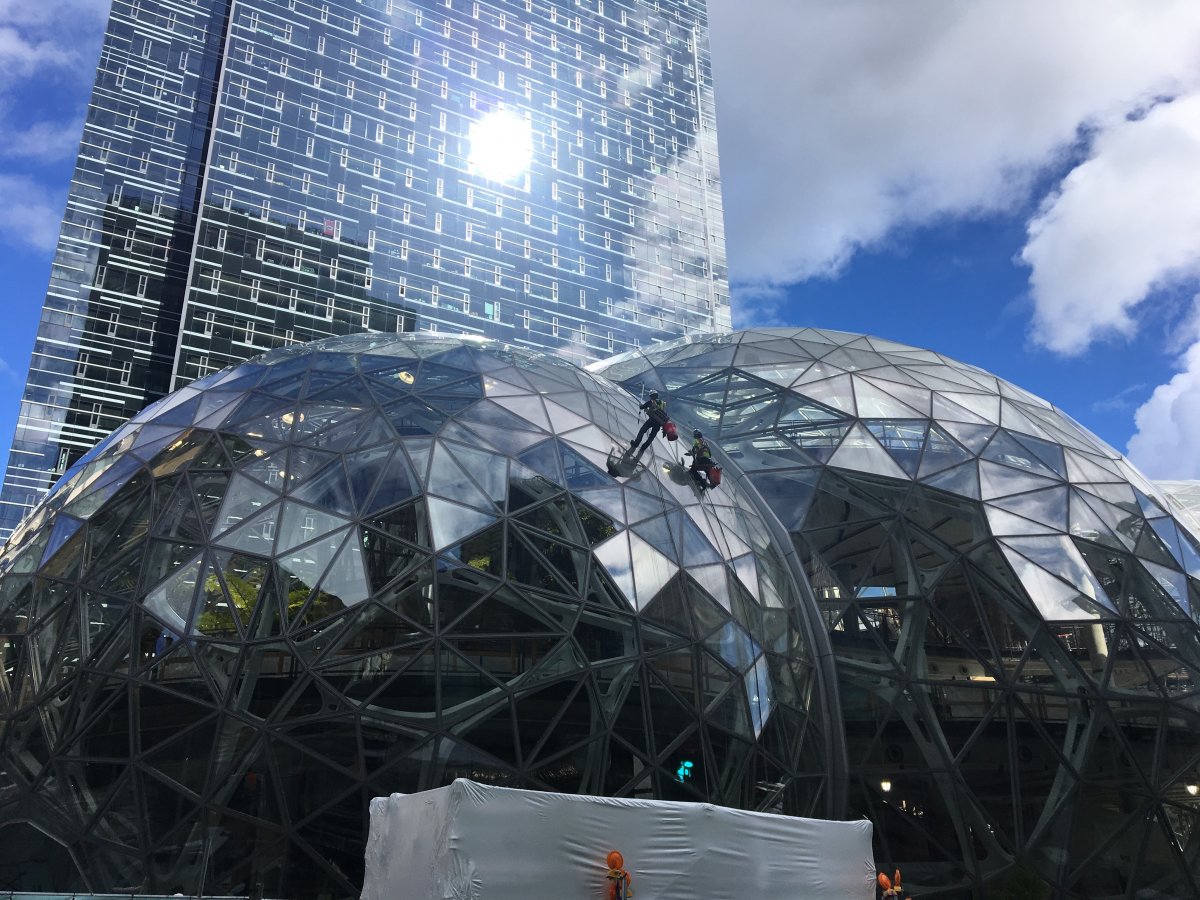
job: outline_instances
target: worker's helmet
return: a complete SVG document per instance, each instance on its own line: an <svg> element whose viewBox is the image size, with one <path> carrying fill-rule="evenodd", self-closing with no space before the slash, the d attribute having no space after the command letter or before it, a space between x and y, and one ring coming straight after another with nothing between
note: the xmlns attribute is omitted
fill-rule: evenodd
<svg viewBox="0 0 1200 900"><path fill-rule="evenodd" d="M703 437L702 431L696 428L693 432L693 438L699 439Z"/></svg>
<svg viewBox="0 0 1200 900"><path fill-rule="evenodd" d="M651 390L649 393L649 399L658 399L660 393L656 390Z"/></svg>

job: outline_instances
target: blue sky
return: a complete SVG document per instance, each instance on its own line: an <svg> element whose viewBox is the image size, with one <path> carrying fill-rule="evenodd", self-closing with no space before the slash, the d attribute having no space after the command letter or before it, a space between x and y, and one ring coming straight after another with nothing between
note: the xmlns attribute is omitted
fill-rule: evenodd
<svg viewBox="0 0 1200 900"><path fill-rule="evenodd" d="M1193 0L905 0L709 0L735 324L810 325L871 333L937 350L995 372L1054 402L1157 478L1200 478L1200 250L1200 5ZM0 245L4 327L0 332L0 454L8 449L108 6L103 0L0 0Z"/></svg>

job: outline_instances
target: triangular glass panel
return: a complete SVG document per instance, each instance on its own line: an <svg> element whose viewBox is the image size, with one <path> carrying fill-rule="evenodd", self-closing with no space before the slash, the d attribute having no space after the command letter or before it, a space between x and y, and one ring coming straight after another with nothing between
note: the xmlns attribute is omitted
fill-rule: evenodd
<svg viewBox="0 0 1200 900"><path fill-rule="evenodd" d="M197 585L200 578L201 560L197 559L178 570L162 584L148 594L144 606L160 621L178 635L182 635L188 632L191 619L191 608Z"/></svg>
<svg viewBox="0 0 1200 900"><path fill-rule="evenodd" d="M278 521L282 504L275 503L260 511L238 525L226 531L213 540L216 545L268 557L273 554Z"/></svg>
<svg viewBox="0 0 1200 900"><path fill-rule="evenodd" d="M485 447L507 455L514 455L545 439L544 433L528 430L507 428L503 426L476 422L470 422L468 428L463 429L464 434L473 435L481 447ZM455 426L461 426L464 414L460 414L455 421Z"/></svg>
<svg viewBox="0 0 1200 900"><path fill-rule="evenodd" d="M502 578L505 571L505 528L502 522L475 533L462 543L446 549L443 555L465 564L475 571ZM459 570L454 570L454 577L461 579L465 575Z"/></svg>
<svg viewBox="0 0 1200 900"><path fill-rule="evenodd" d="M563 492L562 488L534 471L516 462L512 462L510 466L507 505L509 512L514 513L533 505L561 496Z"/></svg>
<svg viewBox="0 0 1200 900"><path fill-rule="evenodd" d="M1016 434L1015 438L1020 444L1035 454L1037 459L1061 478L1067 478L1067 467L1062 446L1024 434Z"/></svg>
<svg viewBox="0 0 1200 900"><path fill-rule="evenodd" d="M1068 448L1065 451L1065 462L1067 474L1070 480L1077 483L1118 481L1122 478L1110 461L1100 456Z"/></svg>
<svg viewBox="0 0 1200 900"><path fill-rule="evenodd" d="M191 425L196 417L199 407L199 392L190 387L185 387L164 399L163 405L156 408L153 413L153 419L156 425L169 425L182 426Z"/></svg>
<svg viewBox="0 0 1200 900"><path fill-rule="evenodd" d="M996 424L995 420L980 415L948 398L943 392L935 391L932 398L932 413L935 420L953 434L955 424L970 424L984 426Z"/></svg>
<svg viewBox="0 0 1200 900"><path fill-rule="evenodd" d="M803 454L788 454L775 451L774 455L787 459L793 459L793 464L804 465L828 461L833 452L849 430L851 426L844 421L820 424L781 426L776 433L781 438L791 441Z"/></svg>
<svg viewBox="0 0 1200 900"><path fill-rule="evenodd" d="M276 552L281 555L289 552L294 548L302 545L345 527L349 522L349 518L334 515L294 501L284 501L282 508Z"/></svg>
<svg viewBox="0 0 1200 900"><path fill-rule="evenodd" d="M525 420L502 407L496 400L482 400L457 415L457 420L473 429L476 424L488 427L489 431L493 430L522 432L526 434L543 435L544 433L536 430Z"/></svg>
<svg viewBox="0 0 1200 900"><path fill-rule="evenodd" d="M593 548L593 553L598 562L603 566L609 577L625 597L631 609L637 610L636 594L633 578L632 559L629 544L629 536L627 532L622 532Z"/></svg>
<svg viewBox="0 0 1200 900"><path fill-rule="evenodd" d="M865 419L919 419L929 414L906 404L869 379L856 376L852 378L859 417Z"/></svg>
<svg viewBox="0 0 1200 900"><path fill-rule="evenodd" d="M383 446L351 454L347 454L345 458L349 481L350 495L356 509L362 510L381 473L389 469L393 447ZM401 457L407 469L407 462L401 453Z"/></svg>
<svg viewBox="0 0 1200 900"><path fill-rule="evenodd" d="M483 395L483 385L478 375L473 373L467 377L452 381L444 381L432 386L425 375L425 368L423 367L421 376L415 388L431 403L438 405L452 401L456 408L461 408L462 401L472 401L480 399Z"/></svg>
<svg viewBox="0 0 1200 900"><path fill-rule="evenodd" d="M396 436L384 417L368 413L368 419L369 423L365 429L357 433L352 443L353 449L365 449L382 445L391 445L395 440ZM350 449L349 445L344 449Z"/></svg>
<svg viewBox="0 0 1200 900"><path fill-rule="evenodd" d="M1032 600L1047 621L1091 621L1097 619L1103 608L1110 606L1107 596L1074 546L1066 536L1056 538L1044 537L1008 538L1001 541L1002 550Z"/></svg>
<svg viewBox="0 0 1200 900"><path fill-rule="evenodd" d="M761 597L756 558L755 553L745 553L739 555L732 560L733 569L737 578L751 595L757 597Z"/></svg>
<svg viewBox="0 0 1200 900"><path fill-rule="evenodd" d="M195 631L206 636L238 639L242 635L244 626L248 623L251 612L250 607L235 606L230 600L216 571L210 564L202 574L199 596L194 625Z"/></svg>
<svg viewBox="0 0 1200 900"><path fill-rule="evenodd" d="M875 438L889 453L895 461L910 478L916 475L926 440L927 422L899 421L875 421L865 423L867 428Z"/></svg>
<svg viewBox="0 0 1200 900"><path fill-rule="evenodd" d="M678 571L678 567L648 543L635 534L630 534L629 539L632 557L633 576L636 588L636 602L639 609L651 601L658 591L662 589Z"/></svg>
<svg viewBox="0 0 1200 900"><path fill-rule="evenodd" d="M990 530L994 536L1013 536L1046 534L1053 535L1061 535L1061 530L1007 511L999 507L988 504L985 509Z"/></svg>
<svg viewBox="0 0 1200 900"><path fill-rule="evenodd" d="M1162 565L1170 566L1177 563L1161 539L1154 530L1143 523L1138 523L1142 525L1139 529L1134 551L1136 555L1144 559L1152 560Z"/></svg>
<svg viewBox="0 0 1200 900"><path fill-rule="evenodd" d="M310 436L303 438L305 443L330 451L342 451L347 449L364 447L394 440L393 436L377 421L373 421L364 416L357 416L352 418L338 420L329 426Z"/></svg>
<svg viewBox="0 0 1200 900"><path fill-rule="evenodd" d="M324 534L307 544L287 551L279 551L278 565L304 586L305 590L311 590L318 582L345 541L347 534L354 532L350 527Z"/></svg>
<svg viewBox="0 0 1200 900"><path fill-rule="evenodd" d="M364 400L370 396L364 380L356 375L352 375L348 378L340 373L331 376L325 384L317 383L322 374L314 372L310 377L310 381L305 392L305 399L309 401L342 405L352 408L364 406Z"/></svg>
<svg viewBox="0 0 1200 900"><path fill-rule="evenodd" d="M384 413L398 435L406 437L436 434L445 419L444 415L413 397L390 405L384 409Z"/></svg>
<svg viewBox="0 0 1200 900"><path fill-rule="evenodd" d="M44 566L46 562L54 556L64 545L70 539L76 535L83 524L82 520L60 513L55 519L50 531L50 536L46 544L40 564Z"/></svg>
<svg viewBox="0 0 1200 900"><path fill-rule="evenodd" d="M243 460L235 478L251 479L275 491L281 492L288 478L288 473L292 471L289 464L287 446L281 446L268 451L259 448L251 450ZM326 458L327 462L332 459L331 455Z"/></svg>
<svg viewBox="0 0 1200 900"><path fill-rule="evenodd" d="M1068 488L1064 485L1003 497L996 497L990 501L990 505L1001 508L1035 522L1050 526L1059 533L1068 530Z"/></svg>
<svg viewBox="0 0 1200 900"><path fill-rule="evenodd" d="M727 664L738 672L743 672L761 656L762 650L741 626L733 622L726 622L721 629L710 636L705 642L705 646L713 653L724 659Z"/></svg>
<svg viewBox="0 0 1200 900"><path fill-rule="evenodd" d="M1185 613L1190 615L1191 611L1188 590L1187 576L1181 571L1143 559L1140 561L1158 584Z"/></svg>
<svg viewBox="0 0 1200 900"><path fill-rule="evenodd" d="M1024 405L1005 398L1001 402L1001 426L1011 432L1031 437L1031 440L1058 438L1056 432L1045 427L1044 422L1045 411L1036 411L1031 415Z"/></svg>
<svg viewBox="0 0 1200 900"><path fill-rule="evenodd" d="M796 470L784 472L755 472L750 475L752 483L787 530L795 530L803 522L821 472L816 468L805 470Z"/></svg>
<svg viewBox="0 0 1200 900"><path fill-rule="evenodd" d="M532 448L520 454L517 461L552 482L561 485L564 481L560 465L560 457L558 443L552 439L543 442ZM605 477L603 483L611 483L611 478Z"/></svg>
<svg viewBox="0 0 1200 900"><path fill-rule="evenodd" d="M321 365L317 368L310 370L302 391L304 398L310 400L315 399L318 395L330 389L334 392L333 401L341 405L346 401L362 396L361 382L349 370L336 371L324 363L333 361L327 358L321 361ZM345 394L338 393L338 387L345 384L348 377L352 379L353 388Z"/></svg>
<svg viewBox="0 0 1200 900"><path fill-rule="evenodd" d="M334 452L307 446L292 445L288 453L288 463L283 476L286 483L295 483L302 482L337 458Z"/></svg>
<svg viewBox="0 0 1200 900"><path fill-rule="evenodd" d="M494 503L502 505L507 491L507 460L504 456L474 447L443 441L440 446L451 453L463 469L470 474Z"/></svg>
<svg viewBox="0 0 1200 900"><path fill-rule="evenodd" d="M378 515L382 512L410 499L419 490L419 483L409 464L402 449L397 447L383 466L383 470L373 494L362 503L361 512L363 516Z"/></svg>
<svg viewBox="0 0 1200 900"><path fill-rule="evenodd" d="M453 456L443 444L436 442L431 462L427 490L428 494L435 494L490 513L495 511L495 507L489 498L455 460Z"/></svg>
<svg viewBox="0 0 1200 900"><path fill-rule="evenodd" d="M819 374L818 370L825 371L820 365L815 365L791 388L795 393L822 406L838 410L842 413L852 416L857 415L851 378L847 375L813 378Z"/></svg>
<svg viewBox="0 0 1200 900"><path fill-rule="evenodd" d="M210 570L218 575L223 584L232 609L237 615L243 625L248 625L253 614L257 608L261 593L270 573L270 566L263 560L222 552L214 555ZM206 578L205 590L211 589Z"/></svg>
<svg viewBox="0 0 1200 900"><path fill-rule="evenodd" d="M1072 536L1083 540L1097 542L1116 549L1125 550L1132 549L1134 542L1118 535L1093 507L1093 503L1103 509L1113 509L1097 498L1088 496L1073 487L1070 493L1069 532Z"/></svg>
<svg viewBox="0 0 1200 900"><path fill-rule="evenodd" d="M936 425L930 425L917 476L922 481L934 474L972 459L971 453L965 449L944 430Z"/></svg>
<svg viewBox="0 0 1200 900"><path fill-rule="evenodd" d="M651 517L661 515L668 509L660 497L649 495L635 488L628 486L624 488L625 502L628 522L635 523Z"/></svg>
<svg viewBox="0 0 1200 900"><path fill-rule="evenodd" d="M1015 468L1021 471L1049 478L1062 478L1061 474L1043 463L1037 455L1019 442L1005 430L999 429L980 456L984 459Z"/></svg>
<svg viewBox="0 0 1200 900"><path fill-rule="evenodd" d="M492 402L523 420L525 429L536 429L548 432L557 430L551 426L542 395L535 393L526 393L520 395L497 397Z"/></svg>
<svg viewBox="0 0 1200 900"><path fill-rule="evenodd" d="M624 500L624 492L619 484L613 483L604 487L593 489L585 489L574 492L575 496L583 500L619 525L627 524Z"/></svg>
<svg viewBox="0 0 1200 900"><path fill-rule="evenodd" d="M661 590L655 598L640 611L639 619L646 622L652 622L659 626L685 636L691 636L691 616L689 612L690 597L684 591L687 581L686 576L681 574Z"/></svg>
<svg viewBox="0 0 1200 900"><path fill-rule="evenodd" d="M619 526L607 515L592 507L576 496L573 504L575 508L584 543L588 546L594 546L609 538L619 530Z"/></svg>
<svg viewBox="0 0 1200 900"><path fill-rule="evenodd" d="M375 590L379 590L398 576L408 571L418 562L427 557L416 546L396 540L389 536L372 528L364 528L361 535L364 554L364 561L369 583Z"/></svg>
<svg viewBox="0 0 1200 900"><path fill-rule="evenodd" d="M459 542L469 534L495 522L497 517L493 515L436 497L431 496L426 499L431 527L433 549L441 550Z"/></svg>
<svg viewBox="0 0 1200 900"><path fill-rule="evenodd" d="M901 369L892 368L871 376L859 375L855 377L856 391L859 384L868 384L875 388L884 392L914 412L904 414L904 418L915 418L930 419L932 412L932 391L922 386Z"/></svg>
<svg viewBox="0 0 1200 900"><path fill-rule="evenodd" d="M303 482L290 492L293 498L330 512L345 516L354 516L355 509L345 469L340 460Z"/></svg>
<svg viewBox="0 0 1200 900"><path fill-rule="evenodd" d="M960 392L951 392L947 391L940 393L941 398L960 407L967 409L984 421L998 425L1000 421L1000 397L990 393ZM940 419L944 416L937 410L937 403L935 399L934 412L936 417ZM954 416L945 416L953 420Z"/></svg>
<svg viewBox="0 0 1200 900"><path fill-rule="evenodd" d="M519 529L510 527L506 561L507 574L510 579L553 593L576 596L586 565L584 550L577 550Z"/></svg>
<svg viewBox="0 0 1200 900"><path fill-rule="evenodd" d="M365 574L362 547L356 530L352 527L341 549L333 559L321 580L319 587L321 592L337 598L345 608L364 602L370 595L370 588Z"/></svg>
<svg viewBox="0 0 1200 900"><path fill-rule="evenodd" d="M565 485L572 489L602 486L611 483L611 478L605 471L588 461L581 453L559 441L559 450L565 476Z"/></svg>
<svg viewBox="0 0 1200 900"><path fill-rule="evenodd" d="M1054 487L1059 484L1058 480L1045 477L1007 465L980 459L979 466L982 499L990 500L1020 493Z"/></svg>
<svg viewBox="0 0 1200 900"><path fill-rule="evenodd" d="M219 535L255 515L262 509L279 498L279 494L259 483L237 472L231 480L216 520L214 535Z"/></svg>
<svg viewBox="0 0 1200 900"><path fill-rule="evenodd" d="M680 552L669 522L665 515L645 520L633 527L633 531L673 561L679 559Z"/></svg>
<svg viewBox="0 0 1200 900"><path fill-rule="evenodd" d="M906 473L861 423L856 423L830 458L828 464L833 467L874 474L904 480L909 477Z"/></svg>
<svg viewBox="0 0 1200 900"><path fill-rule="evenodd" d="M458 634L471 636L513 634L546 634L557 633L557 629L549 622L535 603L513 590L503 589L495 592L476 604L443 630L450 635Z"/></svg>

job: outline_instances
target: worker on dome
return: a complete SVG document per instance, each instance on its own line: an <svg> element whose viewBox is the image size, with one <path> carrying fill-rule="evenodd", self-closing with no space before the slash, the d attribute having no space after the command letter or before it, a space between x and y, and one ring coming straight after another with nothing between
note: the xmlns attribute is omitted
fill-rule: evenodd
<svg viewBox="0 0 1200 900"><path fill-rule="evenodd" d="M669 422L665 401L661 400L657 390L651 390L646 401L640 405L640 409L646 414L647 418L634 438L630 443L630 451L639 453L647 448ZM644 445L639 448L644 436Z"/></svg>
<svg viewBox="0 0 1200 900"><path fill-rule="evenodd" d="M696 481L703 489L715 485L720 481L711 478L712 470L716 468L710 448L700 429L694 429L693 434L693 443L691 449L685 453L685 456L692 456L692 461L689 470Z"/></svg>

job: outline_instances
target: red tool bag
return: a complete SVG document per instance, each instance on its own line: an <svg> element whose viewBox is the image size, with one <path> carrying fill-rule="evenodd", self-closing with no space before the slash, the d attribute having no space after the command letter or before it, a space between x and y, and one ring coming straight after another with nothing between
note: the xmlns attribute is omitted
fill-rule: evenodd
<svg viewBox="0 0 1200 900"><path fill-rule="evenodd" d="M714 465L708 469L707 474L708 479L711 486L715 487L720 485L722 478L722 467Z"/></svg>
<svg viewBox="0 0 1200 900"><path fill-rule="evenodd" d="M668 441L675 442L678 438L678 434L676 424L669 420L662 426L662 430Z"/></svg>

